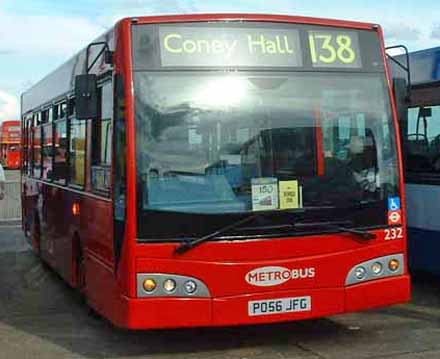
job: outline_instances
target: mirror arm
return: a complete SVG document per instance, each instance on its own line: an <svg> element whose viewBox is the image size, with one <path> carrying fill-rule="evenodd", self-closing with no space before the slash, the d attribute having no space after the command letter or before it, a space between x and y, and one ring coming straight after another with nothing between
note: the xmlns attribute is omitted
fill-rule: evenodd
<svg viewBox="0 0 440 359"><path fill-rule="evenodd" d="M90 73L89 72L93 67L101 56L104 54L105 63L112 65L113 63L113 51L111 51L107 42L103 41L99 42L90 43L87 47L86 52L86 74ZM90 49L95 46L103 46L102 48L96 56L91 64L89 66L90 54Z"/></svg>

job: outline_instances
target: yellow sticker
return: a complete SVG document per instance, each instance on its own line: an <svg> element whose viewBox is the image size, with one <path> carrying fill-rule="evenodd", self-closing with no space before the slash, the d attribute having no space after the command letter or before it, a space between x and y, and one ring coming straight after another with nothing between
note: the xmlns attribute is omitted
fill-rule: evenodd
<svg viewBox="0 0 440 359"><path fill-rule="evenodd" d="M299 192L298 180L292 180L290 181L279 181L279 191L280 209L295 209L300 207Z"/></svg>

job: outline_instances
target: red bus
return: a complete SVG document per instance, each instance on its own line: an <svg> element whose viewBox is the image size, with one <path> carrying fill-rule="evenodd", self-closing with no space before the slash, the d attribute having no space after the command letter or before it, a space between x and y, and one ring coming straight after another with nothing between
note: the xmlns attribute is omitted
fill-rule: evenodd
<svg viewBox="0 0 440 359"><path fill-rule="evenodd" d="M81 291L92 308L117 326L135 329L241 325L307 319L407 302L410 298L410 278L407 269L405 201L395 99L386 62L381 27L372 24L301 17L231 14L124 18L100 38L22 95L23 157L23 228L36 253L71 285Z"/></svg>
<svg viewBox="0 0 440 359"><path fill-rule="evenodd" d="M20 158L21 124L19 120L17 121L3 121L0 125L0 162L4 168L13 169L20 169Z"/></svg>

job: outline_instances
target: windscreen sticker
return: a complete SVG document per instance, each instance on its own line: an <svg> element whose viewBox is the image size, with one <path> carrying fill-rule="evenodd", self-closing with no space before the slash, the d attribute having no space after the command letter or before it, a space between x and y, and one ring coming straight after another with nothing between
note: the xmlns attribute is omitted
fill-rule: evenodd
<svg viewBox="0 0 440 359"><path fill-rule="evenodd" d="M288 181L279 181L279 189L280 209L295 209L300 207L300 199L298 181L296 180L292 180Z"/></svg>
<svg viewBox="0 0 440 359"><path fill-rule="evenodd" d="M401 202L400 197L392 197L388 198L388 210L391 211L396 211L401 209Z"/></svg>
<svg viewBox="0 0 440 359"><path fill-rule="evenodd" d="M278 209L278 182L276 178L269 177L267 178L255 178L251 180L252 188L252 208L254 211L265 210L271 210Z"/></svg>

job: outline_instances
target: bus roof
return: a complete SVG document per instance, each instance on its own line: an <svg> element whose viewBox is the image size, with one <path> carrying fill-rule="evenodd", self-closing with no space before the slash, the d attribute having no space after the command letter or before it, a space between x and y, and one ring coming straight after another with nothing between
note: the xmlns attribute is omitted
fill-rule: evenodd
<svg viewBox="0 0 440 359"><path fill-rule="evenodd" d="M147 16L125 18L120 21L129 21L139 23L156 23L179 22L192 22L215 21L241 21L276 22L281 22L330 26L370 30L379 27L377 24L343 20L288 15L266 14L225 13L208 13L206 14L195 14L173 15Z"/></svg>
<svg viewBox="0 0 440 359"><path fill-rule="evenodd" d="M0 122L0 126L5 126L3 127L11 126L15 126L20 125L20 121L18 120L2 120L4 121Z"/></svg>

